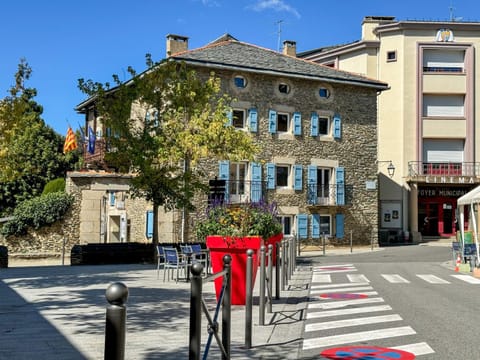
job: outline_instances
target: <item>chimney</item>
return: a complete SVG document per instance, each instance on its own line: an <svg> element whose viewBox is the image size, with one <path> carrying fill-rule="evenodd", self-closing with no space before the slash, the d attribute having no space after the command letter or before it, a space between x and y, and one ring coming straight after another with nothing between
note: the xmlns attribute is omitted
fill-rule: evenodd
<svg viewBox="0 0 480 360"><path fill-rule="evenodd" d="M294 41L285 40L283 43L283 54L291 56L296 57L296 42Z"/></svg>
<svg viewBox="0 0 480 360"><path fill-rule="evenodd" d="M167 38L166 47L166 57L168 57L180 52L187 51L188 49L188 37L178 35L170 34L169 34L165 37Z"/></svg>

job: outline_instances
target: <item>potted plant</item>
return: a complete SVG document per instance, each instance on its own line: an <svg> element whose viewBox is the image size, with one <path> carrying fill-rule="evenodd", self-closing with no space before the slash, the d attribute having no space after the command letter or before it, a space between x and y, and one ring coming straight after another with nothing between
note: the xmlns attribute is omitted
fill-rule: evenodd
<svg viewBox="0 0 480 360"><path fill-rule="evenodd" d="M282 240L282 227L277 218L277 211L276 204L272 203L258 202L260 203L227 204L217 203L208 207L205 218L197 224L196 231L198 240L206 240L206 245L209 250L214 273L222 270L223 264L223 256L229 253L232 257L232 305L245 305L246 283L246 249L254 250L253 262L254 270L252 279L254 283L258 266L258 253L262 245ZM216 290L218 295L221 287L222 279L220 278L215 281Z"/></svg>

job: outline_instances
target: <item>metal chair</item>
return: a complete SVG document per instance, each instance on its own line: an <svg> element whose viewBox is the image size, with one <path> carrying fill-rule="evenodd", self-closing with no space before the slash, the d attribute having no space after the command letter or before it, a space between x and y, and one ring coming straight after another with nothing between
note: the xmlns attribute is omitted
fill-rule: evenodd
<svg viewBox="0 0 480 360"><path fill-rule="evenodd" d="M157 254L157 280L159 277L159 272L161 265L165 270L165 260L164 247L160 245L158 245L156 246Z"/></svg>
<svg viewBox="0 0 480 360"><path fill-rule="evenodd" d="M175 280L178 282L180 269L183 269L185 276L187 273L187 266L188 266L187 262L183 256L181 256L175 248L163 248L165 256L164 271L164 276L163 281L165 281L165 276L169 269L172 273L172 279L173 277L173 271L175 268L177 272ZM170 281L170 272L168 278Z"/></svg>
<svg viewBox="0 0 480 360"><path fill-rule="evenodd" d="M200 244L193 244L191 245L192 253L192 262L200 262L203 266L205 270L205 273L208 273L208 264L209 266L208 252L203 250Z"/></svg>

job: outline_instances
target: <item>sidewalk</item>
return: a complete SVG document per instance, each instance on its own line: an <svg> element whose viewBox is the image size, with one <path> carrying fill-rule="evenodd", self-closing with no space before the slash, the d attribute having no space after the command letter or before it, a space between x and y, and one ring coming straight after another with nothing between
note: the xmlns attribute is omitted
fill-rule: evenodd
<svg viewBox="0 0 480 360"><path fill-rule="evenodd" d="M188 359L188 346L190 299L190 283L170 281L163 282L162 270L158 280L155 266L151 265L47 266L17 266L13 260L8 269L0 269L0 359L104 359L104 333L106 305L105 290L113 282L122 281L130 290L127 304L127 325L125 359ZM252 349L245 349L245 306L232 306L231 359L296 359L303 335L303 323L311 278L311 270L300 265L278 300L273 300L273 314L266 313L264 326L259 326L258 289L258 276L254 292ZM213 283L205 283L204 296L212 316L216 304ZM206 343L208 335L206 318L202 315L202 344ZM213 338L209 358L219 358L219 351Z"/></svg>

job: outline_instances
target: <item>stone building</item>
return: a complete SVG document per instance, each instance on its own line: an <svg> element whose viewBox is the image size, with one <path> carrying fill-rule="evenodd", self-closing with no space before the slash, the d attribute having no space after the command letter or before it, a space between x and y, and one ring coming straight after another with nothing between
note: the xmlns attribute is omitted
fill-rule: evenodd
<svg viewBox="0 0 480 360"><path fill-rule="evenodd" d="M232 96L230 123L240 131L250 131L262 149L255 161L234 163L205 161L208 177L205 182L217 178L226 181L226 198L231 204L265 199L277 204L285 234L295 234L304 239L318 239L325 236L338 241L349 239L352 232L356 243L368 243L376 238L378 223L377 160L377 95L388 88L386 83L352 73L337 70L296 57L296 43L287 40L281 53L242 42L227 34L204 47L188 50L188 37L167 35L167 55L172 60L184 62L201 77L206 77L213 71L221 80L222 92ZM86 165L96 164L101 170L69 174L69 188L76 193L81 204L79 235L80 242L147 241L151 222L149 204L127 198L128 175L111 174L101 168L104 149L101 145L104 131L101 121L96 117L94 99L88 99L75 108L85 115L85 128L93 128L97 135L97 149L91 155L85 151ZM162 241L179 242L179 215L174 212L161 214L160 234ZM207 196L197 198L197 208L200 213L207 204ZM191 214L190 229L195 227L196 214ZM188 238L193 239L193 230Z"/></svg>

